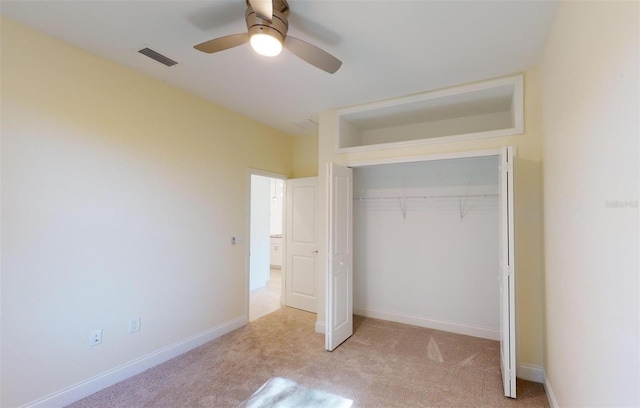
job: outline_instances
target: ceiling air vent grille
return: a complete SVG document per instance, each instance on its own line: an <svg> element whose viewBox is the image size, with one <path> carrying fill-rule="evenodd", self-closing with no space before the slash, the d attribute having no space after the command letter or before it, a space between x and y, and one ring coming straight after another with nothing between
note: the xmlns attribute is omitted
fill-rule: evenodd
<svg viewBox="0 0 640 408"><path fill-rule="evenodd" d="M149 48L144 48L138 51L140 53L148 57L169 67L170 67L177 64L177 62L153 50Z"/></svg>

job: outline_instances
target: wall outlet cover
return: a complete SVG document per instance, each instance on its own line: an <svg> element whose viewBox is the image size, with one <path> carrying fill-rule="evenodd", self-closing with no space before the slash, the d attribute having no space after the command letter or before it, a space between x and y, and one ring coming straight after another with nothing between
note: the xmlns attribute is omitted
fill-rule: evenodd
<svg viewBox="0 0 640 408"><path fill-rule="evenodd" d="M89 334L89 345L92 346L98 345L102 343L102 329L98 329L93 331Z"/></svg>
<svg viewBox="0 0 640 408"><path fill-rule="evenodd" d="M141 318L139 317L134 317L136 318L131 318L129 322L129 332L130 334L136 332L140 330Z"/></svg>

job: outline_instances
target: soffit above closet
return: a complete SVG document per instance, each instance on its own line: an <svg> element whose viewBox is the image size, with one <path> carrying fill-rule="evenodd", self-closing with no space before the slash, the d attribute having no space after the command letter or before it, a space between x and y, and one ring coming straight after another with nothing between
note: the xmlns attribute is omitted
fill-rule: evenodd
<svg viewBox="0 0 640 408"><path fill-rule="evenodd" d="M497 112L509 112L512 106L513 90L511 86L506 85L500 87L473 92L460 94L439 98L430 99L354 113L344 117L353 125L362 131L403 125L487 114Z"/></svg>
<svg viewBox="0 0 640 408"><path fill-rule="evenodd" d="M429 143L436 143L519 134L524 131L524 79L523 74L480 82L346 108L337 111L335 148L337 153L344 153L357 151L410 146Z"/></svg>

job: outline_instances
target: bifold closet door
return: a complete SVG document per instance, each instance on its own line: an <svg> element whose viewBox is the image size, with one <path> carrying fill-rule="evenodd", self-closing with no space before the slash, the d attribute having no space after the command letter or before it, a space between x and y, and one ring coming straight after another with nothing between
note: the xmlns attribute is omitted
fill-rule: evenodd
<svg viewBox="0 0 640 408"><path fill-rule="evenodd" d="M353 227L353 169L329 162L328 167L328 199L329 219L328 226L328 252L326 314L325 348L331 352L353 334L353 239L352 235Z"/></svg>
<svg viewBox="0 0 640 408"><path fill-rule="evenodd" d="M504 147L501 152L499 213L500 221L500 269L499 273L500 297L500 341L501 367L505 396L516 399L516 369L515 302L515 240L514 217L514 147Z"/></svg>

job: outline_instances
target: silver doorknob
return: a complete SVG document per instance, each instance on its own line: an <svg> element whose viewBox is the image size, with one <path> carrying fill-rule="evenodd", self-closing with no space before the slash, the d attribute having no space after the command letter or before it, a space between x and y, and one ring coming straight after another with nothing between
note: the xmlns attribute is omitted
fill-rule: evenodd
<svg viewBox="0 0 640 408"><path fill-rule="evenodd" d="M312 251L310 252L312 253L318 253L318 250L314 250Z"/></svg>

